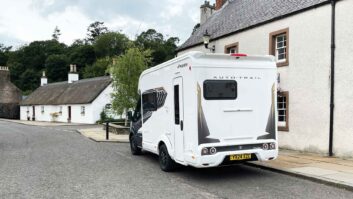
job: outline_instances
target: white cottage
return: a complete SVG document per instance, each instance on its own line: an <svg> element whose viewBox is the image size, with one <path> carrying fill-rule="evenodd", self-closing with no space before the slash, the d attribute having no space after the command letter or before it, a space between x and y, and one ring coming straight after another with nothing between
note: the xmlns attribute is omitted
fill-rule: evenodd
<svg viewBox="0 0 353 199"><path fill-rule="evenodd" d="M279 76L278 106L279 110L278 118L279 140L280 146L284 148L342 156L353 157L353 125L352 121L353 115L353 81L353 42L352 38L353 34L353 0L296 0L292 1L274 0L216 0L216 5L211 5L206 1L201 8L201 25L178 50L178 55L191 51L199 51L221 53L242 53L256 55L270 54L276 56Z"/></svg>
<svg viewBox="0 0 353 199"><path fill-rule="evenodd" d="M112 82L112 78L108 76L80 80L75 65L70 65L70 72L68 75L68 81L48 84L44 72L41 81L41 86L20 103L20 116L21 120L46 121L53 121L60 122L93 124L100 119L100 114L103 110L103 109L111 107L112 100L111 95L113 91Z"/></svg>

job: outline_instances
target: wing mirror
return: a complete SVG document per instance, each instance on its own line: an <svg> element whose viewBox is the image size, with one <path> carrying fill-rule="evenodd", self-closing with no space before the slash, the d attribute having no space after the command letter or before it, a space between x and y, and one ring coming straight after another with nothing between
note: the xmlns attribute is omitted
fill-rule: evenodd
<svg viewBox="0 0 353 199"><path fill-rule="evenodd" d="M132 111L128 111L127 114L128 120L132 121L133 117Z"/></svg>

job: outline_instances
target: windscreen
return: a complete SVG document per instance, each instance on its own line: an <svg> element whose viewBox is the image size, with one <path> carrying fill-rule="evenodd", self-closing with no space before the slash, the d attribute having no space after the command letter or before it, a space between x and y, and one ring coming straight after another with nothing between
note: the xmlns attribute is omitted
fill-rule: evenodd
<svg viewBox="0 0 353 199"><path fill-rule="evenodd" d="M233 100L237 98L237 82L233 80L206 80L203 85L204 91L204 98L207 100Z"/></svg>

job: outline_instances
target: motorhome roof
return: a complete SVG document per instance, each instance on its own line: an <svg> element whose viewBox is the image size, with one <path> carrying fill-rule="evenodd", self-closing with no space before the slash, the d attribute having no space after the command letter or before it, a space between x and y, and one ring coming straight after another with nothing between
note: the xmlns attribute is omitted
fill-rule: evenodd
<svg viewBox="0 0 353 199"><path fill-rule="evenodd" d="M192 64L193 66L200 65L207 63L209 63L209 60L218 60L216 61L225 60L234 60L236 56L232 56L229 54L211 53L207 53L196 51L192 51L187 53L186 53L173 59L156 66L148 69L144 71L141 75L141 76L145 76L144 75L163 68L175 63L183 60L188 58L192 60ZM269 62L273 62L275 61L275 57L271 55L262 56L254 55L246 55L245 57L243 53L242 56L239 56L239 61L252 61Z"/></svg>

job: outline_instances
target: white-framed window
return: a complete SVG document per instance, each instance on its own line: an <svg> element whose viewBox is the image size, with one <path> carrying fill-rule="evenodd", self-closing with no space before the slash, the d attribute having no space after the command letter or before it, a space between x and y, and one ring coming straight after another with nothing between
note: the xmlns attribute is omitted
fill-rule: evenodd
<svg viewBox="0 0 353 199"><path fill-rule="evenodd" d="M105 105L105 109L111 110L110 109L112 108L112 104L107 104Z"/></svg>
<svg viewBox="0 0 353 199"><path fill-rule="evenodd" d="M42 114L46 111L45 110L44 106L41 106L41 112Z"/></svg>
<svg viewBox="0 0 353 199"><path fill-rule="evenodd" d="M289 96L288 92L280 92L277 97L278 118L278 129L281 131L288 131L289 129L289 124L288 126L289 118L289 100Z"/></svg>
<svg viewBox="0 0 353 199"><path fill-rule="evenodd" d="M237 41L236 43L230 44L225 46L225 54L234 54L238 53L239 45L239 44Z"/></svg>
<svg viewBox="0 0 353 199"><path fill-rule="evenodd" d="M61 105L59 108L59 114L62 115L62 111L63 107Z"/></svg>
<svg viewBox="0 0 353 199"><path fill-rule="evenodd" d="M286 62L287 56L287 37L285 33L283 34L277 35L275 39L276 47L275 51L275 55L277 63L281 63Z"/></svg>
<svg viewBox="0 0 353 199"><path fill-rule="evenodd" d="M29 113L30 107L27 107L27 113Z"/></svg>
<svg viewBox="0 0 353 199"><path fill-rule="evenodd" d="M85 115L85 106L81 106L81 115Z"/></svg>
<svg viewBox="0 0 353 199"><path fill-rule="evenodd" d="M276 31L269 34L270 43L269 44L269 53L275 57L277 63L277 67L289 66L289 28L288 28Z"/></svg>

